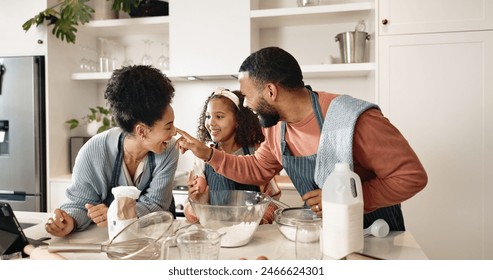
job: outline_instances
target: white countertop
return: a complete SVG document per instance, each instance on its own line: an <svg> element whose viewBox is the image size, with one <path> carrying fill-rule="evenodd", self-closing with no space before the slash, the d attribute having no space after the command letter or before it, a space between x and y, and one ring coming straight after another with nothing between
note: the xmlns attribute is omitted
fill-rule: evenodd
<svg viewBox="0 0 493 280"><path fill-rule="evenodd" d="M224 259L237 260L241 258L254 259L262 255L270 259L289 260L295 260L295 246L294 242L285 239L278 230L276 224L271 225L260 225L252 240L247 245L236 248L220 248L219 259ZM372 256L383 259L402 260L423 260L428 259L410 232L391 232L386 238L366 237L363 253ZM34 239L38 239L49 235L44 229L44 223L52 215L49 213L40 213L16 211L16 215L20 223L33 223L38 224L24 230L26 236ZM100 243L108 240L107 228L99 228L92 226L84 232L77 232L63 238L53 237L48 242L79 243ZM68 259L107 259L106 253L62 253L61 256ZM170 251L169 259L178 259L178 252L176 247L172 247ZM179 222L184 223L181 219Z"/></svg>

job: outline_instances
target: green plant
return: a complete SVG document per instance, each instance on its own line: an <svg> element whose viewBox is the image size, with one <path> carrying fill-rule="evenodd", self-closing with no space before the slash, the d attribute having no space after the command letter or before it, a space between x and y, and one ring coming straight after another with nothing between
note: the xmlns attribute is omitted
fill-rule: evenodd
<svg viewBox="0 0 493 280"><path fill-rule="evenodd" d="M71 130L76 128L82 123L90 123L94 121L101 122L101 126L98 128L97 133L104 131L116 126L116 122L111 114L111 110L100 106L98 106L89 108L90 113L81 118L81 120L75 119L70 119L64 123L68 123Z"/></svg>
<svg viewBox="0 0 493 280"><path fill-rule="evenodd" d="M87 23L91 20L94 10L89 6L85 4L91 0L59 0L58 3L44 10L25 22L22 26L23 30L27 31L34 25L38 26L47 21L49 25L53 25L52 34L61 40L70 43L75 43L76 38L77 26ZM112 9L116 11L123 11L129 13L132 6L137 7L142 0L114 0Z"/></svg>

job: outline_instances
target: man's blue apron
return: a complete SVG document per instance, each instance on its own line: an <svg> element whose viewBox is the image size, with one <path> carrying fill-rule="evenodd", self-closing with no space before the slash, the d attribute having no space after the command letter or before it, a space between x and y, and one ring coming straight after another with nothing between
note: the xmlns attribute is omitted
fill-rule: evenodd
<svg viewBox="0 0 493 280"><path fill-rule="evenodd" d="M317 154L305 156L292 156L285 140L286 122L281 122L281 139L280 141L282 157L282 163L283 167L293 183L298 192L301 196L310 191L315 189L319 189L319 187L315 180L315 171L317 164ZM378 209L370 213L364 214L364 227L367 228L377 219L382 218L389 224L390 230L397 231L401 231L405 230L403 217L400 205L394 205L387 207ZM312 107L320 129L322 131L324 120L318 100L318 95L309 89L310 93ZM352 167L352 158L350 164ZM352 140L350 144L352 146Z"/></svg>

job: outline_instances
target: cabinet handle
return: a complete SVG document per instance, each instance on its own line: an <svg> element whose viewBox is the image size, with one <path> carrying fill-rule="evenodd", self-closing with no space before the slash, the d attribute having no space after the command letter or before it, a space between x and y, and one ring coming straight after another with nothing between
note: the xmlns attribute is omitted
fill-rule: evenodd
<svg viewBox="0 0 493 280"><path fill-rule="evenodd" d="M382 22L383 25L387 25L388 23L388 19L383 19Z"/></svg>
<svg viewBox="0 0 493 280"><path fill-rule="evenodd" d="M43 44L44 43L43 40L39 39L37 41L38 44Z"/></svg>

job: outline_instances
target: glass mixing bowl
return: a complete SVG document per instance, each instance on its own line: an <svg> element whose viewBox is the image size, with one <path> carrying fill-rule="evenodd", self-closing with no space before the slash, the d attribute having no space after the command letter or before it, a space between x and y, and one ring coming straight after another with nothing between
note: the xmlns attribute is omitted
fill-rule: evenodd
<svg viewBox="0 0 493 280"><path fill-rule="evenodd" d="M278 209L274 212L275 216L275 221L277 225L279 230L285 238L291 241L295 241L296 233L296 228L298 224L303 223L309 223L322 224L322 219L315 214L310 208L296 207L290 208Z"/></svg>
<svg viewBox="0 0 493 280"><path fill-rule="evenodd" d="M257 229L266 210L271 201L271 197L261 193L253 191L228 190L222 191L210 191L195 197L189 197L189 201L202 226L209 229L215 230L221 233L226 233L221 240L221 247L236 247L243 246L249 243Z"/></svg>

